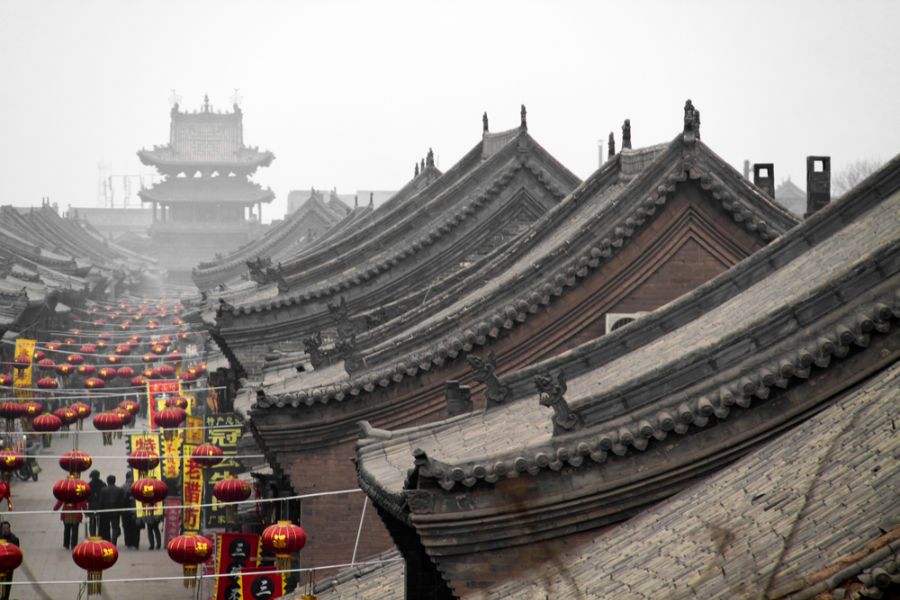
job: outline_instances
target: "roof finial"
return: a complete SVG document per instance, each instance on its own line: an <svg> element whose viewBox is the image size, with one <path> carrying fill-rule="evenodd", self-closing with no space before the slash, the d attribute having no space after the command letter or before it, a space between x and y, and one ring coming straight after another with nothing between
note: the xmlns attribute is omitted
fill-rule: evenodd
<svg viewBox="0 0 900 600"><path fill-rule="evenodd" d="M355 194L354 199L354 208L358 208L359 204L358 203L358 194Z"/></svg>
<svg viewBox="0 0 900 600"><path fill-rule="evenodd" d="M622 150L628 149L632 149L631 136L631 130L630 119L625 119L622 128Z"/></svg>
<svg viewBox="0 0 900 600"><path fill-rule="evenodd" d="M612 158L616 153L614 133L610 132L608 140L608 158Z"/></svg>
<svg viewBox="0 0 900 600"><path fill-rule="evenodd" d="M424 172L425 168L425 160L423 157L420 162L420 172Z"/></svg>
<svg viewBox="0 0 900 600"><path fill-rule="evenodd" d="M684 123L683 138L686 143L692 143L700 139L700 111L695 109L690 98L685 102L684 111Z"/></svg>
<svg viewBox="0 0 900 600"><path fill-rule="evenodd" d="M417 161L415 164L414 173L414 177L417 177L419 174L419 165Z"/></svg>
<svg viewBox="0 0 900 600"><path fill-rule="evenodd" d="M170 106L173 110L177 111L179 105L181 97L177 94L174 88L171 90L171 94L169 98Z"/></svg>
<svg viewBox="0 0 900 600"><path fill-rule="evenodd" d="M520 129L527 131L527 114L526 107L522 103L520 111Z"/></svg>
<svg viewBox="0 0 900 600"><path fill-rule="evenodd" d="M242 98L239 92L239 88L234 88L234 92L231 98L231 102L236 113L239 111L241 102L242 102Z"/></svg>
<svg viewBox="0 0 900 600"><path fill-rule="evenodd" d="M434 156L433 151L430 147L426 156L426 165L433 168L434 166Z"/></svg>
<svg viewBox="0 0 900 600"><path fill-rule="evenodd" d="M486 110L483 114L482 120L483 126L483 133L488 133L489 130L488 117Z"/></svg>
<svg viewBox="0 0 900 600"><path fill-rule="evenodd" d="M210 112L210 106L208 94L204 94L204 99L203 112L207 112L206 113Z"/></svg>
<svg viewBox="0 0 900 600"><path fill-rule="evenodd" d="M374 207L374 192L370 191L369 206L370 208Z"/></svg>

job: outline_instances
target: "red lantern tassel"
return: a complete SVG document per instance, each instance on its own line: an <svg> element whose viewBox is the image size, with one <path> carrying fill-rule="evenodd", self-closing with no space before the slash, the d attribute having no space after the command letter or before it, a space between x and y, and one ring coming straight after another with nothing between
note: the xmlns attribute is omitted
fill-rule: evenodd
<svg viewBox="0 0 900 600"><path fill-rule="evenodd" d="M113 445L113 436L112 432L103 432L102 436L103 440L103 445L105 446L109 446Z"/></svg>
<svg viewBox="0 0 900 600"><path fill-rule="evenodd" d="M275 564L278 570L282 571L286 570L290 568L291 559L291 555L287 554L276 554Z"/></svg>
<svg viewBox="0 0 900 600"><path fill-rule="evenodd" d="M41 437L42 441L42 446L43 448L47 448L51 447L52 436L48 433L44 433Z"/></svg>
<svg viewBox="0 0 900 600"><path fill-rule="evenodd" d="M100 595L102 592L102 571L88 571L88 596L95 595Z"/></svg>
<svg viewBox="0 0 900 600"><path fill-rule="evenodd" d="M183 575L190 578L183 579L183 583L185 588L191 588L196 587L197 583L197 577L198 569L196 565L183 565Z"/></svg>

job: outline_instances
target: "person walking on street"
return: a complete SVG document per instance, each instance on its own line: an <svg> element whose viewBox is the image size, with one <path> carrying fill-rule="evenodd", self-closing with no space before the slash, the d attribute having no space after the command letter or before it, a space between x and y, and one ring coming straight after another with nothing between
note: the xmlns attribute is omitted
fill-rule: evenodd
<svg viewBox="0 0 900 600"><path fill-rule="evenodd" d="M3 521L0 525L0 539L5 539L8 543L20 546L19 538L11 531L11 524L7 521ZM12 580L13 572L0 574L0 582L3 582L0 586L0 600L9 600L11 587L9 584Z"/></svg>
<svg viewBox="0 0 900 600"><path fill-rule="evenodd" d="M88 508L92 511L97 511L100 507L100 492L106 485L100 477L100 472L95 469L90 474L89 485L91 492L88 502ZM89 512L89 534L93 536L98 535L98 515L94 512Z"/></svg>
<svg viewBox="0 0 900 600"><path fill-rule="evenodd" d="M131 494L130 489L133 482L133 475L130 469L126 474L125 484L123 488L123 495L125 498L122 515L121 515L125 546L129 548L139 549L140 531L141 524L138 522L135 511L136 504L134 499Z"/></svg>
<svg viewBox="0 0 900 600"><path fill-rule="evenodd" d="M106 485L100 492L100 499L99 508L101 509L99 535L106 540L116 544L121 533L120 522L121 509L124 504L123 489L116 485L116 477L110 474L107 478Z"/></svg>
<svg viewBox="0 0 900 600"><path fill-rule="evenodd" d="M52 510L62 510L60 518L64 525L64 548L71 550L74 549L78 542L79 527L83 519L83 511L88 508L87 502L71 503L65 503L59 499Z"/></svg>
<svg viewBox="0 0 900 600"><path fill-rule="evenodd" d="M162 515L153 514L155 510L154 508L147 508L147 515L143 519L147 529L150 550L160 549L162 545L161 540L161 535L159 527L162 520Z"/></svg>

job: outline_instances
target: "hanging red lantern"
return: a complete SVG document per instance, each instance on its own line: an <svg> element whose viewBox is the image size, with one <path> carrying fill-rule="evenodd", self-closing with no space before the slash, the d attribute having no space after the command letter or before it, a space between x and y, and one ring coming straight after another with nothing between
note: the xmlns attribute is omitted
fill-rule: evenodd
<svg viewBox="0 0 900 600"><path fill-rule="evenodd" d="M165 399L165 407L176 407L185 410L189 407L189 402L187 398L180 396L176 396Z"/></svg>
<svg viewBox="0 0 900 600"><path fill-rule="evenodd" d="M23 555L20 548L16 545L4 539L0 539L0 574L4 575L3 579L8 581L11 573L23 563Z"/></svg>
<svg viewBox="0 0 900 600"><path fill-rule="evenodd" d="M56 366L53 360L49 358L42 358L37 362L37 366L40 370L45 372L54 370Z"/></svg>
<svg viewBox="0 0 900 600"><path fill-rule="evenodd" d="M43 447L50 447L52 437L50 433L58 431L62 427L63 423L59 417L51 413L49 414L42 414L35 417L32 422L32 427L34 431L42 434L42 443Z"/></svg>
<svg viewBox="0 0 900 600"><path fill-rule="evenodd" d="M248 499L252 492L250 485L246 482L237 478L231 474L227 474L225 478L217 482L213 488L213 495L219 502L226 503L240 502ZM226 504L225 509L225 521L230 525L235 525L237 521L237 505L233 504Z"/></svg>
<svg viewBox="0 0 900 600"><path fill-rule="evenodd" d="M161 355L165 353L166 351L166 346L162 344L156 344L151 347L152 354Z"/></svg>
<svg viewBox="0 0 900 600"><path fill-rule="evenodd" d="M58 340L54 340L50 342L45 345L48 350L55 351L59 350L62 346L62 342Z"/></svg>
<svg viewBox="0 0 900 600"><path fill-rule="evenodd" d="M45 352L41 350L36 350L34 353L32 358L34 362L38 362L46 358L47 356Z"/></svg>
<svg viewBox="0 0 900 600"><path fill-rule="evenodd" d="M209 443L203 443L195 448L192 453L192 460L202 468L214 467L223 461L223 451L218 447Z"/></svg>
<svg viewBox="0 0 900 600"><path fill-rule="evenodd" d="M118 368L116 373L119 378L124 379L131 379L134 375L134 369L128 366L123 366Z"/></svg>
<svg viewBox="0 0 900 600"><path fill-rule="evenodd" d="M78 346L78 341L74 338L66 338L65 341L66 346L70 347L74 347Z"/></svg>
<svg viewBox="0 0 900 600"><path fill-rule="evenodd" d="M121 357L117 355L113 354L106 356L106 360L108 364L112 365L119 364L121 361Z"/></svg>
<svg viewBox="0 0 900 600"><path fill-rule="evenodd" d="M76 402L69 406L76 414L78 419L83 419L91 415L92 411L91 406L85 403L80 402Z"/></svg>
<svg viewBox="0 0 900 600"><path fill-rule="evenodd" d="M134 482L131 487L131 492L134 499L145 504L155 504L162 501L168 495L168 486L163 481L153 478L143 478Z"/></svg>
<svg viewBox="0 0 900 600"><path fill-rule="evenodd" d="M115 368L109 367L103 367L98 370L98 376L105 381L110 381L117 376L117 372Z"/></svg>
<svg viewBox="0 0 900 600"><path fill-rule="evenodd" d="M59 466L65 471L76 476L92 467L92 457L87 453L82 451L74 450L64 453L59 459Z"/></svg>
<svg viewBox="0 0 900 600"><path fill-rule="evenodd" d="M134 415L130 412L124 408L120 407L116 407L113 412L118 415L124 426L131 426L134 422ZM118 436L121 437L121 431Z"/></svg>
<svg viewBox="0 0 900 600"><path fill-rule="evenodd" d="M93 376L96 371L96 366L89 364L81 364L77 369L78 374L84 377L89 377Z"/></svg>
<svg viewBox="0 0 900 600"><path fill-rule="evenodd" d="M59 375L64 376L68 376L72 374L76 369L70 364L66 363L61 363L56 366L56 371Z"/></svg>
<svg viewBox="0 0 900 600"><path fill-rule="evenodd" d="M17 471L24 463L24 457L19 453L11 449L8 449L0 451L0 471L7 473L11 473Z"/></svg>
<svg viewBox="0 0 900 600"><path fill-rule="evenodd" d="M170 336L166 335L166 336L161 337L158 342L158 343L163 345L165 346L169 346L172 342L172 340Z"/></svg>
<svg viewBox="0 0 900 600"><path fill-rule="evenodd" d="M16 369L21 370L27 369L31 366L32 362L31 358L26 354L22 354L17 356L16 356L13 362L13 365Z"/></svg>
<svg viewBox="0 0 900 600"><path fill-rule="evenodd" d="M59 384L56 378L47 376L48 377L43 377L37 380L36 384L39 389L49 390L58 388Z"/></svg>
<svg viewBox="0 0 900 600"><path fill-rule="evenodd" d="M176 349L171 352L166 356L166 360L172 362L180 362L182 359L181 353Z"/></svg>
<svg viewBox="0 0 900 600"><path fill-rule="evenodd" d="M84 387L89 390L96 389L101 389L105 387L105 383L103 379L93 377L88 379L84 383Z"/></svg>
<svg viewBox="0 0 900 600"><path fill-rule="evenodd" d="M303 529L289 521L283 520L266 528L262 533L261 540L264 547L276 555L276 567L280 570L285 570L289 568L291 555L300 551L306 543L306 535Z"/></svg>
<svg viewBox="0 0 900 600"><path fill-rule="evenodd" d="M169 541L166 549L171 559L183 566L183 575L192 579L183 579L184 587L195 587L197 583L198 565L205 562L212 554L213 545L211 540L194 532L187 532Z"/></svg>
<svg viewBox="0 0 900 600"><path fill-rule="evenodd" d="M107 324L107 320L101 318L100 319L96 319L92 324L96 327L101 327Z"/></svg>
<svg viewBox="0 0 900 600"><path fill-rule="evenodd" d="M150 353L148 353L143 355L142 360L145 363L150 363L156 360L157 360L157 358L154 354Z"/></svg>
<svg viewBox="0 0 900 600"><path fill-rule="evenodd" d="M189 337L189 333L184 331L181 331L176 334L177 339L181 341L187 341Z"/></svg>
<svg viewBox="0 0 900 600"><path fill-rule="evenodd" d="M138 344L143 340L142 336L137 334L133 334L129 339L128 343L131 344Z"/></svg>
<svg viewBox="0 0 900 600"><path fill-rule="evenodd" d="M13 382L11 376L7 374L0 374L0 386L7 387L11 386Z"/></svg>
<svg viewBox="0 0 900 600"><path fill-rule="evenodd" d="M63 426L67 428L70 425L77 422L79 420L77 412L73 408L69 407L64 407L56 410L53 414L59 418L62 422Z"/></svg>
<svg viewBox="0 0 900 600"><path fill-rule="evenodd" d="M135 450L128 456L127 461L132 468L138 470L141 477L146 478L148 473L154 469L159 465L160 461L159 455L153 452L146 450Z"/></svg>
<svg viewBox="0 0 900 600"><path fill-rule="evenodd" d="M144 387L146 384L146 379L142 376L136 376L131 379L130 384L133 387Z"/></svg>
<svg viewBox="0 0 900 600"><path fill-rule="evenodd" d="M9 482L4 479L0 479L0 500L6 499L8 512L14 511L13 503L11 499L11 487Z"/></svg>
<svg viewBox="0 0 900 600"><path fill-rule="evenodd" d="M207 365L206 363L201 361L197 366L197 370L199 375L205 374L207 371Z"/></svg>
<svg viewBox="0 0 900 600"><path fill-rule="evenodd" d="M162 378L171 378L175 373L175 368L168 364L164 364L157 368L159 373Z"/></svg>
<svg viewBox="0 0 900 600"><path fill-rule="evenodd" d="M192 382L196 380L196 375L188 370L184 370L179 374L179 379L184 382L188 383Z"/></svg>
<svg viewBox="0 0 900 600"><path fill-rule="evenodd" d="M104 445L112 445L112 432L122 428L123 424L122 420L118 414L114 412L104 412L93 417L93 424L96 429L103 432L102 436Z"/></svg>
<svg viewBox="0 0 900 600"><path fill-rule="evenodd" d="M140 404L138 401L127 399L120 402L118 406L128 411L133 415L135 415L139 412L140 408Z"/></svg>
<svg viewBox="0 0 900 600"><path fill-rule="evenodd" d="M173 429L180 426L184 421L186 417L186 413L183 409L175 407L170 407L157 412L155 418L157 425L163 429L163 433L165 438L170 440L174 438L176 431Z"/></svg>
<svg viewBox="0 0 900 600"><path fill-rule="evenodd" d="M91 343L86 343L81 346L79 350L82 354L96 354L97 349L95 344Z"/></svg>
<svg viewBox="0 0 900 600"><path fill-rule="evenodd" d="M80 479L74 474L70 474L67 478L57 481L54 485L52 489L54 497L64 503L77 504L87 499L91 493L90 487L88 483Z"/></svg>
<svg viewBox="0 0 900 600"><path fill-rule="evenodd" d="M101 332L98 334L98 338L106 340L110 340L112 336L111 337L111 333L104 331L105 332Z"/></svg>
<svg viewBox="0 0 900 600"><path fill-rule="evenodd" d="M38 416L42 414L44 409L43 405L39 402L35 401L29 401L24 403L24 417L28 419L33 419Z"/></svg>
<svg viewBox="0 0 900 600"><path fill-rule="evenodd" d="M147 329L152 330L154 330L158 328L158 322L154 320L149 320L147 324Z"/></svg>
<svg viewBox="0 0 900 600"><path fill-rule="evenodd" d="M91 536L87 539L78 544L72 552L73 560L79 567L88 571L88 596L102 594L102 572L115 564L118 558L118 551L115 545L98 536Z"/></svg>
<svg viewBox="0 0 900 600"><path fill-rule="evenodd" d="M99 340L95 343L98 349L98 351L101 350L105 349L108 345L108 343L104 340Z"/></svg>
<svg viewBox="0 0 900 600"><path fill-rule="evenodd" d="M0 418L6 419L10 426L11 422L24 416L26 411L26 406L22 403L11 401L8 401L0 403Z"/></svg>
<svg viewBox="0 0 900 600"><path fill-rule="evenodd" d="M130 323L129 321L125 321L119 326L121 330L126 331L130 328Z"/></svg>
<svg viewBox="0 0 900 600"><path fill-rule="evenodd" d="M84 357L80 354L71 354L67 356L67 362L71 365L81 365L84 361Z"/></svg>

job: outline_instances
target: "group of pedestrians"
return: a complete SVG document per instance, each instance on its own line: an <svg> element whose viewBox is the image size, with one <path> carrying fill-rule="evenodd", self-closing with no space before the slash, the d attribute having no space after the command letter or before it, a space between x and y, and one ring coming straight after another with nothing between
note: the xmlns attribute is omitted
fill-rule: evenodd
<svg viewBox="0 0 900 600"><path fill-rule="evenodd" d="M124 545L129 548L139 549L140 539L140 530L146 527L151 550L161 548L161 535L159 527L163 517L155 515L147 515L139 519L134 509L136 505L130 490L133 477L129 470L124 487L117 486L115 475L108 475L104 483L98 470L92 470L89 479L90 494L87 500L77 503L65 503L58 500L53 510L62 510L61 519L64 525L64 549L74 549L78 542L80 524L83 522L83 513L88 512L88 533L92 536L98 536L117 545L120 536L124 535Z"/></svg>

